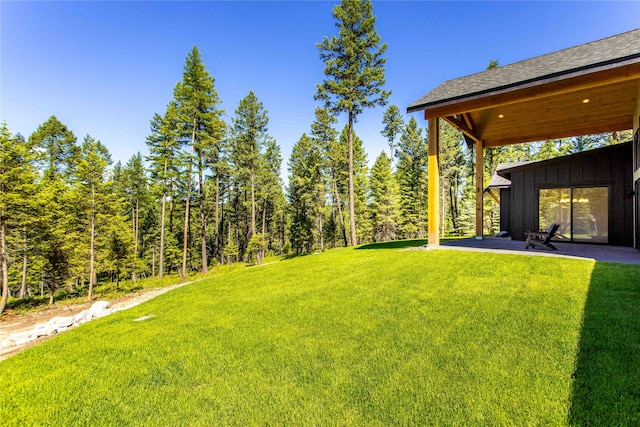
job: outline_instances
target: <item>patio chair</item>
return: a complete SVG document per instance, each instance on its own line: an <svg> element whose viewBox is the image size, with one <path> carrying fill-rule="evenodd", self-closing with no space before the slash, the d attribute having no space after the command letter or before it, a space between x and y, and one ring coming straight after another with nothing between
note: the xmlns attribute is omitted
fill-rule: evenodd
<svg viewBox="0 0 640 427"><path fill-rule="evenodd" d="M549 226L548 231L541 231L535 232L527 231L525 232L526 244L526 249L530 248L535 248L534 241L538 241L548 248L552 250L558 250L550 241L556 234L561 224L554 223Z"/></svg>

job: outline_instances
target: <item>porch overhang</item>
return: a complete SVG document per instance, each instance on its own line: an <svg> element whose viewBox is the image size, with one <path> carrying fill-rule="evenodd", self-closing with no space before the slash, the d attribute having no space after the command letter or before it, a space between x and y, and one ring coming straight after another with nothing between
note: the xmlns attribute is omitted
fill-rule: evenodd
<svg viewBox="0 0 640 427"><path fill-rule="evenodd" d="M427 121L445 120L462 132L468 142L472 141L476 147L476 162L482 165L482 148L607 132L637 129L640 91L640 28L626 33L457 79L446 81L406 108L408 113L423 111ZM476 216L482 216L482 174L479 168L476 174ZM482 238L482 220L476 217L476 236ZM438 246L439 241L430 241L430 245ZM428 143L438 145L437 138ZM435 223L439 223L439 218L433 218ZM437 199L428 203L438 203Z"/></svg>

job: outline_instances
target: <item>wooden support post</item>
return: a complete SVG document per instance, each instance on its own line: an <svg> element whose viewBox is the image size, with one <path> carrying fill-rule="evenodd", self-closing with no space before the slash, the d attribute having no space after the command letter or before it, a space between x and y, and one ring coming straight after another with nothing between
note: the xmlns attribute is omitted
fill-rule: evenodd
<svg viewBox="0 0 640 427"><path fill-rule="evenodd" d="M633 147L633 167L634 171L633 178L633 189L635 190L633 193L633 211L634 233L633 237L634 241L634 246L636 249L640 249L640 204L638 190L640 187L638 184L640 181L640 168L636 168L640 154L640 144L634 138ZM637 135L640 130L640 83L638 87L634 112L633 125L633 136Z"/></svg>
<svg viewBox="0 0 640 427"><path fill-rule="evenodd" d="M439 196L440 179L439 166L439 118L433 118L428 120L428 246L434 248L439 247L439 225L440 221Z"/></svg>
<svg viewBox="0 0 640 427"><path fill-rule="evenodd" d="M477 141L475 145L476 167L476 233L476 239L483 239L483 192L484 188L483 173L483 141Z"/></svg>

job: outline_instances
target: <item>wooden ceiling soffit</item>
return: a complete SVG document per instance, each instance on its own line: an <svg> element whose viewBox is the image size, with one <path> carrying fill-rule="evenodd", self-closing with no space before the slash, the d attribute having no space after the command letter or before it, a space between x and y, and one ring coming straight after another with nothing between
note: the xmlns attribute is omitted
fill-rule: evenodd
<svg viewBox="0 0 640 427"><path fill-rule="evenodd" d="M475 142L480 142L481 140L475 133L472 127L468 126L467 123L472 124L469 118L464 119L460 119L455 116L448 116L442 118Z"/></svg>
<svg viewBox="0 0 640 427"><path fill-rule="evenodd" d="M559 80L533 82L518 89L511 89L473 96L460 100L452 100L441 105L430 108L426 106L424 115L426 120L437 117L442 118L484 109L490 107L495 107L567 93L636 79L640 78L640 63L634 63L623 67L620 67Z"/></svg>

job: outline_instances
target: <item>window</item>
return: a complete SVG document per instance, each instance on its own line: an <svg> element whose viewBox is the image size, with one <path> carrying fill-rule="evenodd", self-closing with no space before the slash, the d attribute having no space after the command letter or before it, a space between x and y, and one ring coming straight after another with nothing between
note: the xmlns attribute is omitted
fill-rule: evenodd
<svg viewBox="0 0 640 427"><path fill-rule="evenodd" d="M541 230L547 230L551 224L556 223L561 224L556 234L562 238L570 239L571 202L571 190L568 188L560 188L556 189L539 189L539 226Z"/></svg>
<svg viewBox="0 0 640 427"><path fill-rule="evenodd" d="M553 223L561 224L558 231L558 240L568 240L577 242L608 243L608 187L576 187L572 188L539 189L539 225L541 229L546 229Z"/></svg>

